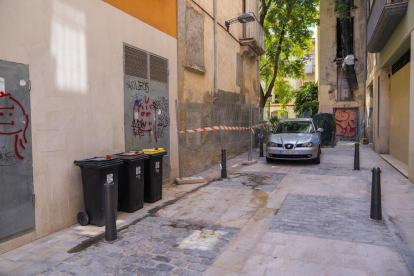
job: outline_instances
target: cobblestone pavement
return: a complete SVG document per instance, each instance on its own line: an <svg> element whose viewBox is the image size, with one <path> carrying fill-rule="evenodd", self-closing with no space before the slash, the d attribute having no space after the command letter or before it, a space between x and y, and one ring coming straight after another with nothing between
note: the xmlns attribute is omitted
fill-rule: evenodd
<svg viewBox="0 0 414 276"><path fill-rule="evenodd" d="M119 233L118 239L113 242L100 242L84 251L69 258L39 275L122 275L126 276L131 275L199 275L207 269L222 250L238 232L238 228L204 224L154 217L149 217Z"/></svg>
<svg viewBox="0 0 414 276"><path fill-rule="evenodd" d="M388 229L383 221L377 221L369 219L367 212L371 206L368 198L360 199L320 196L289 194L285 199L281 207L269 227L269 231L290 234L297 234L323 238L373 244L394 247L394 243Z"/></svg>
<svg viewBox="0 0 414 276"><path fill-rule="evenodd" d="M321 165L298 161L266 163L265 158L258 158L258 163L250 166L241 165L247 158L247 154L227 161L229 179L220 180L220 167L215 167L201 174L208 182L201 184L173 186L164 189L165 198L154 204L145 204L143 209L131 214L119 212L117 222L122 229L118 233L118 240L109 243L103 240L103 227L77 225L0 255L0 275L151 275L193 275L214 276L324 275L411 275L414 268L414 185L386 163L368 146L361 146L361 171L353 171L353 144L340 143L336 148L322 148ZM372 166L380 166L382 171L383 221L369 220L371 170Z"/></svg>
<svg viewBox="0 0 414 276"><path fill-rule="evenodd" d="M311 165L306 167L302 169L301 174L321 175L342 176L348 176L352 174L352 175L362 177L361 173L358 171L354 171L353 168L346 164L330 163L321 163L323 164L315 165Z"/></svg>
<svg viewBox="0 0 414 276"><path fill-rule="evenodd" d="M272 192L276 187L279 182L285 177L286 173L269 173L263 172L257 173L257 172L246 172L240 173L236 173L229 175L227 179L215 181L208 186L215 187L237 189L250 189L263 191L268 192Z"/></svg>

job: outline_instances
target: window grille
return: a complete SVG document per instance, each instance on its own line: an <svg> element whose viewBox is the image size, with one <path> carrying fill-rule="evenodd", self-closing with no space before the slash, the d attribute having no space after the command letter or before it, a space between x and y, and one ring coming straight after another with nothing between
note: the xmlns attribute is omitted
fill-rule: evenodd
<svg viewBox="0 0 414 276"><path fill-rule="evenodd" d="M148 60L147 53L134 48L128 46L124 46L125 58L125 75L134 76L139 78L148 79Z"/></svg>
<svg viewBox="0 0 414 276"><path fill-rule="evenodd" d="M150 55L150 80L155 81L163 83L168 83L168 61L165 59L156 56Z"/></svg>
<svg viewBox="0 0 414 276"><path fill-rule="evenodd" d="M393 75L401 69L407 64L410 62L410 50L407 51L407 52L400 57L400 59L395 62L392 66L392 75Z"/></svg>

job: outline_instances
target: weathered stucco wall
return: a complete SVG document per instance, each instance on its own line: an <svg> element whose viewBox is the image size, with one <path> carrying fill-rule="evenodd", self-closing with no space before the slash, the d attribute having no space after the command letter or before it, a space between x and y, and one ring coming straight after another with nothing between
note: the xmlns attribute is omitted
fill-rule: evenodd
<svg viewBox="0 0 414 276"><path fill-rule="evenodd" d="M193 0L178 0L178 71L179 125L181 130L217 125L226 125L224 121L219 124L217 112L221 109L223 113L228 112L238 103L258 105L258 86L257 55L248 47L241 47L238 41L242 36L243 27L241 23L231 24L229 33L221 26L225 26L225 21L238 16L243 12L243 1L235 0L218 0L218 46L218 97L214 99L214 34L213 1ZM205 170L220 162L221 154L220 141L233 141L238 133L229 131L225 133L218 131L199 134L180 134L183 175L187 176ZM230 157L247 150L246 146L228 146L226 155ZM249 9L257 14L257 1L251 0ZM233 124L241 123L242 114ZM234 103L232 105L219 104L222 102Z"/></svg>
<svg viewBox="0 0 414 276"><path fill-rule="evenodd" d="M317 31L317 62L316 79L319 85L319 92L320 112L324 112L333 113L333 108L358 108L359 128L359 135L365 135L360 133L364 115L364 89L365 85L364 74L364 28L365 20L364 16L365 12L363 8L365 4L360 0L355 0L354 5L359 8L351 9L351 15L354 19L354 54L356 58L355 65L359 89L354 91L354 100L350 101L338 101L338 88L336 56L337 38L336 30L337 15L334 11L335 7L333 1L329 0L321 0L320 9L320 24Z"/></svg>
<svg viewBox="0 0 414 276"><path fill-rule="evenodd" d="M31 84L31 115L33 150L34 187L36 197L35 210L36 231L12 240L0 244L0 253L4 252L77 223L76 214L83 209L84 202L80 169L74 165L73 161L91 157L117 153L125 150L124 129L124 103L123 42L169 59L170 141L171 145L177 145L175 111L172 105L177 97L177 39L156 29L100 0L77 1L67 0L18 1L14 0L1 1L0 16L0 59L29 65ZM171 146L171 179L178 176L178 150L176 146Z"/></svg>

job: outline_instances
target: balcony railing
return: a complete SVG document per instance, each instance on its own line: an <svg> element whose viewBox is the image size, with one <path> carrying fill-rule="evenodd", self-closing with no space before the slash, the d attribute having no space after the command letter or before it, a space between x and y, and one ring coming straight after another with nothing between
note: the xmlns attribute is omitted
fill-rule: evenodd
<svg viewBox="0 0 414 276"><path fill-rule="evenodd" d="M248 23L244 23L243 32L243 37L239 39L240 44L243 46L248 46L252 48L254 52L258 55L263 55L265 52L265 35L263 27L260 24L256 16L252 13L254 16L256 20Z"/></svg>
<svg viewBox="0 0 414 276"><path fill-rule="evenodd" d="M371 13L369 14L367 26L367 42L368 40L367 50L372 53L376 53L381 52L383 48L386 44L406 13L408 4L408 0L375 0L372 6Z"/></svg>

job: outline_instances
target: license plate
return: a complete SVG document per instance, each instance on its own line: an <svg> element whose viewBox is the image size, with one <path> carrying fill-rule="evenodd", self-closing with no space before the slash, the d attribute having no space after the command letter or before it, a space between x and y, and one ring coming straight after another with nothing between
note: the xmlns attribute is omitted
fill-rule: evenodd
<svg viewBox="0 0 414 276"><path fill-rule="evenodd" d="M280 154L298 154L298 151L286 150L282 150L281 149Z"/></svg>

